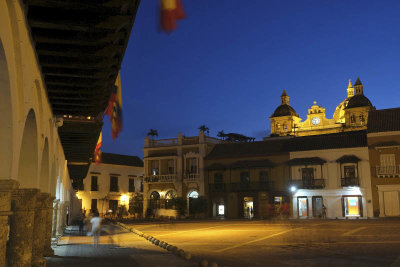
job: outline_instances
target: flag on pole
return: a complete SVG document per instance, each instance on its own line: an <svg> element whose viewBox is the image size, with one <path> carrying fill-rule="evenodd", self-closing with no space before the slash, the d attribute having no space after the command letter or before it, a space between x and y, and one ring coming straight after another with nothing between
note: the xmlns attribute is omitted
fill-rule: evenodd
<svg viewBox="0 0 400 267"><path fill-rule="evenodd" d="M184 19L186 16L183 9L183 4L182 6L181 0L161 0L161 26L163 30L169 33L176 29L176 21L182 19Z"/></svg>
<svg viewBox="0 0 400 267"><path fill-rule="evenodd" d="M101 163L101 151L100 149L102 145L102 133L101 131L99 137L94 153L95 164L97 164Z"/></svg>
<svg viewBox="0 0 400 267"><path fill-rule="evenodd" d="M112 125L112 137L114 141L117 138L119 134L122 130L122 104L121 85L120 72L117 77L113 91L110 97L109 103L105 111L106 115L110 116L110 120Z"/></svg>

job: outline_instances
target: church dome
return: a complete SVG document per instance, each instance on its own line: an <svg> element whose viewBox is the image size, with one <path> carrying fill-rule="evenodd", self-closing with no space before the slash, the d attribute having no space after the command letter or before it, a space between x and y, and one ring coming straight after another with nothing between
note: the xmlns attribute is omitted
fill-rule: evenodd
<svg viewBox="0 0 400 267"><path fill-rule="evenodd" d="M372 103L370 101L365 95L361 94L357 94L350 98L346 107L346 109L360 107L368 107L366 106L372 107Z"/></svg>
<svg viewBox="0 0 400 267"><path fill-rule="evenodd" d="M283 105L278 106L274 112L271 117L291 116L295 116L299 117L299 116L296 112L291 106L286 104L281 104Z"/></svg>

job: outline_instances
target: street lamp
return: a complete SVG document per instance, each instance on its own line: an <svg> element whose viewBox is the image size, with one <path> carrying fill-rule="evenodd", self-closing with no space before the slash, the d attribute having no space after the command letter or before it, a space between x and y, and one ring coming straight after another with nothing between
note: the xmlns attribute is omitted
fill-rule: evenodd
<svg viewBox="0 0 400 267"><path fill-rule="evenodd" d="M297 190L296 186L291 186L290 189L291 192L295 192Z"/></svg>

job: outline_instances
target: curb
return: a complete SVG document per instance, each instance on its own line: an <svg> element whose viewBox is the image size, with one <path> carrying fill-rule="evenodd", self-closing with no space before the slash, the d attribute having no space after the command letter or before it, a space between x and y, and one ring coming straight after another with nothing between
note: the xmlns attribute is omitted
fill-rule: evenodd
<svg viewBox="0 0 400 267"><path fill-rule="evenodd" d="M118 222L114 222L114 223L127 230L147 240L155 245L160 247L188 261L190 260L194 260L191 253L185 251L164 241L159 240L152 236L145 234L142 232L138 230L128 226L123 223ZM218 264L214 262L210 262L206 259L202 259L198 262L200 267L218 267Z"/></svg>

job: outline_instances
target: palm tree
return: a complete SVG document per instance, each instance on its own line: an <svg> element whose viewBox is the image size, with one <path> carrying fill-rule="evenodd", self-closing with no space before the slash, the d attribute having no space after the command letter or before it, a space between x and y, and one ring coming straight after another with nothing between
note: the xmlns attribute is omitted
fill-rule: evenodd
<svg viewBox="0 0 400 267"><path fill-rule="evenodd" d="M198 129L204 132L207 132L207 135L209 135L209 129L206 125L202 124L204 125L201 125Z"/></svg>
<svg viewBox="0 0 400 267"><path fill-rule="evenodd" d="M220 139L224 140L226 135L225 134L223 130L222 130L218 132L217 137L222 138Z"/></svg>
<svg viewBox="0 0 400 267"><path fill-rule="evenodd" d="M158 138L158 131L154 129L150 129L150 130L147 134L147 136L152 136L153 139L156 135Z"/></svg>

